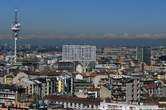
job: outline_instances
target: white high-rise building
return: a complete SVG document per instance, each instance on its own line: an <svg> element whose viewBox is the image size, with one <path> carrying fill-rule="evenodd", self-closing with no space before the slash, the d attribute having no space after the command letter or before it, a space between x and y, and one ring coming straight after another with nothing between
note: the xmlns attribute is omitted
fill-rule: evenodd
<svg viewBox="0 0 166 110"><path fill-rule="evenodd" d="M65 61L96 61L96 46L84 45L63 45L62 52L62 60Z"/></svg>
<svg viewBox="0 0 166 110"><path fill-rule="evenodd" d="M72 62L77 61L79 62L86 68L90 62L95 62L96 60L96 46L84 45L63 45L62 52L62 60L65 61L70 61Z"/></svg>

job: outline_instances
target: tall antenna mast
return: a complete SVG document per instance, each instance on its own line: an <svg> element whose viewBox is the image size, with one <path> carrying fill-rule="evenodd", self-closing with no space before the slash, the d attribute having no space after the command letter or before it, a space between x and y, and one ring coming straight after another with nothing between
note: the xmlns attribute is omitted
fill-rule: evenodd
<svg viewBox="0 0 166 110"><path fill-rule="evenodd" d="M16 63L17 59L17 42L18 36L20 29L21 25L18 20L18 11L16 8L15 13L15 17L14 15L15 18L13 23L11 27L12 33L13 38L14 36L14 63Z"/></svg>

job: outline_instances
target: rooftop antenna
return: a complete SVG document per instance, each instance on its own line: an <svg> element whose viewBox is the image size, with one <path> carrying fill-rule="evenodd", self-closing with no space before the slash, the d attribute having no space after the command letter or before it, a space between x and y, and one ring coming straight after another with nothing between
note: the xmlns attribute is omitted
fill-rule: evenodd
<svg viewBox="0 0 166 110"><path fill-rule="evenodd" d="M11 27L12 33L12 35L14 39L14 63L16 63L17 59L17 41L20 29L21 25L18 20L18 11L16 8L14 11L14 21Z"/></svg>

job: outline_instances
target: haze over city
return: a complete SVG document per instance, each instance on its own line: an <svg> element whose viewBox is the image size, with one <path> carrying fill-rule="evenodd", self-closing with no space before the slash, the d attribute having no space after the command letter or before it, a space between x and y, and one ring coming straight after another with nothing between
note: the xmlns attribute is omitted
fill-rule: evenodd
<svg viewBox="0 0 166 110"><path fill-rule="evenodd" d="M18 8L19 12L19 19L22 25L21 35L24 39L29 38L56 38L60 39L69 38L67 39L74 38L78 39L91 38L97 38L102 39L106 38L110 39L114 38L115 39L122 39L126 38L137 39L144 39L145 38L150 39L154 39L165 38L166 34L166 6L165 8L166 0L106 0L102 1L92 0L70 0L72 1L66 0L1 0L0 3L1 10L0 11L0 21L1 25L0 30L0 38L2 39L6 38L10 40L11 36L10 26L13 21L13 10Z"/></svg>
<svg viewBox="0 0 166 110"><path fill-rule="evenodd" d="M0 110L166 110L166 12L166 0L0 0Z"/></svg>

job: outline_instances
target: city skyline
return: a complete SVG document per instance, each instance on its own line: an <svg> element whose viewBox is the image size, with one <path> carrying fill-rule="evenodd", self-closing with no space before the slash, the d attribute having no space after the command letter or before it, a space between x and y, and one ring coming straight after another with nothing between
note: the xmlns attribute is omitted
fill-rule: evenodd
<svg viewBox="0 0 166 110"><path fill-rule="evenodd" d="M1 25L0 30L0 38L10 38L10 27L12 22L13 16L13 9L19 9L19 19L22 25L22 29L21 34L24 38L31 38L35 37L40 38L133 38L149 38L147 39L156 38L165 38L166 33L165 28L166 30L166 25L165 20L166 16L165 11L166 9L164 0L146 0L148 1L140 0L127 0L123 1L121 0L117 1L115 0L97 1L93 0L89 1L85 0L86 1L75 1L77 0L69 1L65 1L51 0L47 1L41 0L34 1L30 0L26 1L27 0L2 0L0 3L1 10L0 11L0 21Z"/></svg>
<svg viewBox="0 0 166 110"><path fill-rule="evenodd" d="M125 110L166 109L166 24L165 20L166 16L166 1L162 0L86 0L4 0L0 0L0 110L69 110L115 110L113 109Z"/></svg>

